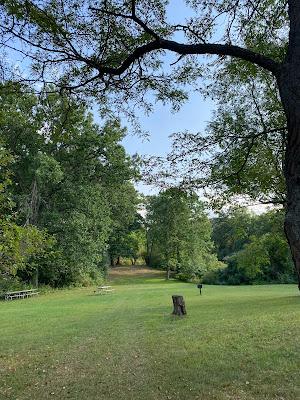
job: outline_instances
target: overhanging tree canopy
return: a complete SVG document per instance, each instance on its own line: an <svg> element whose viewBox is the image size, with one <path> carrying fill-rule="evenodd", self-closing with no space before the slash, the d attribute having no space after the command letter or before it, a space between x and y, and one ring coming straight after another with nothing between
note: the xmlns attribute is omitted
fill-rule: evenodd
<svg viewBox="0 0 300 400"><path fill-rule="evenodd" d="M144 179L150 184L154 183L163 187L174 184L174 178L182 187L203 188L209 188L206 194L213 206L218 209L228 202L232 203L235 199L266 204L285 205L286 201L285 183L283 174L284 154L287 133L286 120L273 78L261 69L255 68L250 64L240 60L228 59L218 71L218 79L214 85L209 85L209 97L217 100L217 106L210 121L203 132L190 132L186 130L172 134L172 149L165 157L150 156L144 160Z"/></svg>

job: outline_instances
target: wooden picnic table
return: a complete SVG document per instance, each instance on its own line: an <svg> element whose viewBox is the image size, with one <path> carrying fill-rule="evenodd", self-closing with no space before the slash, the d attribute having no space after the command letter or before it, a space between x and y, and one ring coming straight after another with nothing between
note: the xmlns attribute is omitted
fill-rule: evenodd
<svg viewBox="0 0 300 400"><path fill-rule="evenodd" d="M112 288L112 286L104 285L97 287L95 291L93 292L96 294L105 294L113 292L115 289Z"/></svg>
<svg viewBox="0 0 300 400"><path fill-rule="evenodd" d="M37 295L40 293L36 290L38 289L23 289L25 290L11 291L4 293L4 298L5 300L9 300L32 297L33 296Z"/></svg>

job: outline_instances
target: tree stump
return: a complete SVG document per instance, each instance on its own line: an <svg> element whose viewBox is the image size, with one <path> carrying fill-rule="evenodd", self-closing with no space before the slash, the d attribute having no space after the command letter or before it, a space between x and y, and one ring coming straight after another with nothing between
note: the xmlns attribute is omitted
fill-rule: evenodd
<svg viewBox="0 0 300 400"><path fill-rule="evenodd" d="M184 301L183 296L179 295L173 295L172 297L174 309L172 314L175 315L181 316L186 314L185 302Z"/></svg>

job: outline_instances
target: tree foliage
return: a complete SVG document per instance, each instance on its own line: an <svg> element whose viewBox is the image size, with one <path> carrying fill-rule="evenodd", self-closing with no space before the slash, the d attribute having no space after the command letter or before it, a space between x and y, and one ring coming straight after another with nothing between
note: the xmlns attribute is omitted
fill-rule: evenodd
<svg viewBox="0 0 300 400"><path fill-rule="evenodd" d="M207 282L237 284L244 283L273 282L290 283L295 281L295 275L287 241L284 236L282 227L284 218L283 210L273 210L261 215L256 215L252 214L244 208L239 207L235 207L223 213L213 221L213 239L217 249L218 258L227 264L226 268L213 275L207 276Z"/></svg>
<svg viewBox="0 0 300 400"><path fill-rule="evenodd" d="M147 216L146 221L147 225L148 259L149 264L156 267L162 266L167 270L168 274L171 270L176 272L181 277L185 279L190 279L197 276L200 277L207 271L221 265L217 261L212 251L211 228L210 222L204 211L203 205L195 194L182 191L176 188L172 188L160 193L161 194L149 198L147 208Z"/></svg>
<svg viewBox="0 0 300 400"><path fill-rule="evenodd" d="M0 284L3 289L19 284L17 274L21 271L27 269L30 274L34 273L36 269L36 262L43 259L47 253L51 252L52 247L54 243L54 239L43 230L39 230L37 227L30 225L24 226L20 226L16 223L17 219L17 214L14 209L13 195L10 191L13 179L12 170L13 161L14 159L3 145L0 149L0 216Z"/></svg>
<svg viewBox="0 0 300 400"><path fill-rule="evenodd" d="M179 132L172 135L173 144L171 152L166 157L160 158L151 157L145 164L146 170L152 169L153 174L146 174L146 180L150 182L159 181L162 185L171 184L175 178L182 187L195 187L209 189L206 193L213 207L219 208L226 203L242 197L249 202L258 201L262 203L285 204L286 198L286 191L283 170L287 129L285 117L280 103L279 94L271 78L265 72L261 71L242 61L229 61L219 70L217 83L209 87L209 95L217 100L217 107L210 122L204 132Z"/></svg>
<svg viewBox="0 0 300 400"><path fill-rule="evenodd" d="M162 1L150 3L143 0L127 2L117 0L79 3L75 0L38 2L32 1L4 0L2 4L2 31L4 39L18 52L16 42L22 40L25 47L23 53L33 65L32 79L54 82L72 91L82 90L99 98L114 92L119 94L113 98L123 109L130 97L139 101L146 91L152 90L156 92L158 99L171 99L175 102L182 100L178 84L194 81L203 70L199 66L195 56L204 54L239 57L274 72L278 63L284 59L288 39L287 30L288 26L287 5L279 0L263 1L257 5L250 1L211 0L199 3L192 1L187 2L187 10L192 15L179 22L171 22L168 17L166 3ZM162 68L163 61L162 54L168 51L181 56L173 69L165 72ZM178 36L186 39L182 43L175 41Z"/></svg>
<svg viewBox="0 0 300 400"><path fill-rule="evenodd" d="M39 241L45 236L51 238L52 248L42 260L40 256L38 263L30 257L25 260L26 268L16 268L23 280L31 280L34 269L40 282L57 286L75 284L88 284L100 277L106 267L106 253L112 246L113 231L115 235L131 222L136 208L136 194L132 182L136 175L136 169L120 144L125 132L116 120L107 122L101 127L95 124L85 105L71 98L54 94L50 94L38 99L35 95L20 88L17 96L5 85L2 89L0 119L0 135L6 150L12 156L14 161L10 167L13 178L10 183L10 191L13 202L12 211L15 215L16 227L5 233L13 247L11 251L19 260L18 250L21 241L28 250L25 254L32 255L31 243L35 243L38 249L43 247ZM3 169L3 180L8 175ZM21 234L24 225L27 233ZM30 231L33 240L27 238ZM38 232L43 236L38 240Z"/></svg>

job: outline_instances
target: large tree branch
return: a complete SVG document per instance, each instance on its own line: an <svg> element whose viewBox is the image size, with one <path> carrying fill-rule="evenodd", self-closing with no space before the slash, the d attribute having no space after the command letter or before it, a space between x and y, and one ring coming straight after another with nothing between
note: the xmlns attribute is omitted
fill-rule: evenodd
<svg viewBox="0 0 300 400"><path fill-rule="evenodd" d="M207 54L211 55L230 56L244 60L270 71L273 75L278 76L281 66L281 65L272 59L250 50L238 46L223 44L211 44L207 43L193 44L182 44L171 40L161 39L157 39L134 50L123 62L119 67L109 67L99 64L98 69L100 74L120 75L125 72L130 65L140 58L155 50L167 50L182 55L203 55Z"/></svg>

